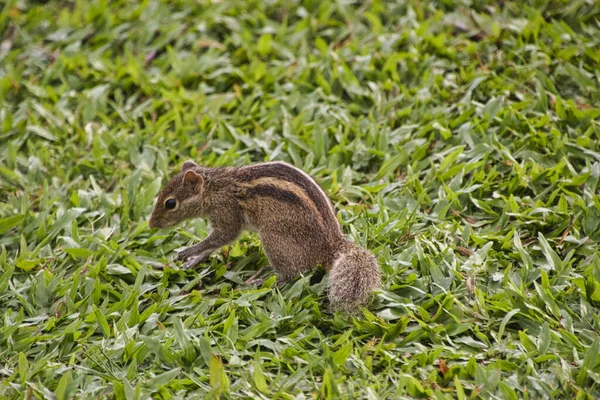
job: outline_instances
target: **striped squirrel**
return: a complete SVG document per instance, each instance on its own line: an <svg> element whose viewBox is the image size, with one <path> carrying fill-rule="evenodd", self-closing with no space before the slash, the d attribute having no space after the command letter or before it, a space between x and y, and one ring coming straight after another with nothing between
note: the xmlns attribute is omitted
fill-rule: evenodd
<svg viewBox="0 0 600 400"><path fill-rule="evenodd" d="M355 311L368 300L372 291L380 287L380 270L375 257L366 250L345 239L337 219L332 203L313 178L298 168L283 162L268 162L238 167L209 168L200 166L191 161L186 161L179 172L166 184L159 196L149 222L149 227L164 228L170 227L188 219L202 217L208 219L212 226L212 232L201 242L178 253L175 260L182 261L190 260L182 268L194 268L214 251L235 240L243 229L257 231L270 264L276 273L279 285L319 265L323 265L329 273L328 284L328 296L334 309L341 309L347 312Z"/></svg>

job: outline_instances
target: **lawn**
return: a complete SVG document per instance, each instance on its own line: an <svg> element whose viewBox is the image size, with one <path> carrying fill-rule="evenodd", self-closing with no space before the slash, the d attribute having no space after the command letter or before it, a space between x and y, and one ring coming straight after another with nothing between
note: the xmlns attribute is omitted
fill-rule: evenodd
<svg viewBox="0 0 600 400"><path fill-rule="evenodd" d="M600 6L593 0L472 1L468 0L338 1L180 0L57 1L4 0L0 11L0 399L276 398L592 399L600 396ZM177 251L204 238L211 226L199 219L168 230L148 229L148 219L160 187L188 158L207 166L239 165L268 160L285 160L313 175L331 197L346 236L376 253L382 270L383 288L357 317L331 311L326 298L326 273L320 268L279 288L270 268L261 286L244 284L267 262L257 235L247 234L190 272L172 260Z"/></svg>

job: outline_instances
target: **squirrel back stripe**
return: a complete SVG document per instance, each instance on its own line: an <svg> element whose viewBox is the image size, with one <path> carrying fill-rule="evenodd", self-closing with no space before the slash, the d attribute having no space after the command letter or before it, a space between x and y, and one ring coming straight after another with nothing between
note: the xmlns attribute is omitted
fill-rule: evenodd
<svg viewBox="0 0 600 400"><path fill-rule="evenodd" d="M283 162L275 161L277 162L269 162L242 167L239 171L238 178L242 181L248 182L267 177L275 178L295 184L308 196L316 208L317 212L321 217L325 225L334 231L340 230L335 212L329 199L313 178L301 170Z"/></svg>
<svg viewBox="0 0 600 400"><path fill-rule="evenodd" d="M247 183L243 182L242 187L246 188L246 197L259 196L268 197L301 207L308 208L308 211L319 218L319 224L326 225L318 209L312 200L308 196L301 187L294 183L279 178L268 177L257 179Z"/></svg>
<svg viewBox="0 0 600 400"><path fill-rule="evenodd" d="M302 206L302 201L297 195L290 191L271 185L263 184L259 184L247 189L246 196L251 197L257 196L262 197L270 197L276 200L290 204L298 206Z"/></svg>

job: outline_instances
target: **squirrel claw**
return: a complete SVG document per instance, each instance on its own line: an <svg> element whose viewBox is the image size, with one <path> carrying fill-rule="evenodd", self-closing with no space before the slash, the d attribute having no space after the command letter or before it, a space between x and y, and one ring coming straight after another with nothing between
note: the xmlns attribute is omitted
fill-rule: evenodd
<svg viewBox="0 0 600 400"><path fill-rule="evenodd" d="M180 267L183 269L193 269L205 259L207 257L198 256L190 259Z"/></svg>
<svg viewBox="0 0 600 400"><path fill-rule="evenodd" d="M183 250L176 255L175 261L188 261L181 265L181 269L190 269L194 268L199 264L207 259L211 253L210 250L198 253L193 251L193 248L190 248Z"/></svg>
<svg viewBox="0 0 600 400"><path fill-rule="evenodd" d="M191 257L186 254L185 255L185 250L180 252L175 256L174 260L177 261L185 261Z"/></svg>

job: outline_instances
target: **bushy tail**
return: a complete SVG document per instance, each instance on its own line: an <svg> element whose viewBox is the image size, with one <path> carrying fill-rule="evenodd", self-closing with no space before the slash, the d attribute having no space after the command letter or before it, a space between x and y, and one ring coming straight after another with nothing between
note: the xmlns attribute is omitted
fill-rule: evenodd
<svg viewBox="0 0 600 400"><path fill-rule="evenodd" d="M335 260L329 272L328 289L328 295L331 303L334 309L340 309L348 313L353 313L357 311L360 306L365 304L369 299L372 291L378 289L381 284L380 270L376 258L368 251L350 242L344 241L341 244Z"/></svg>

